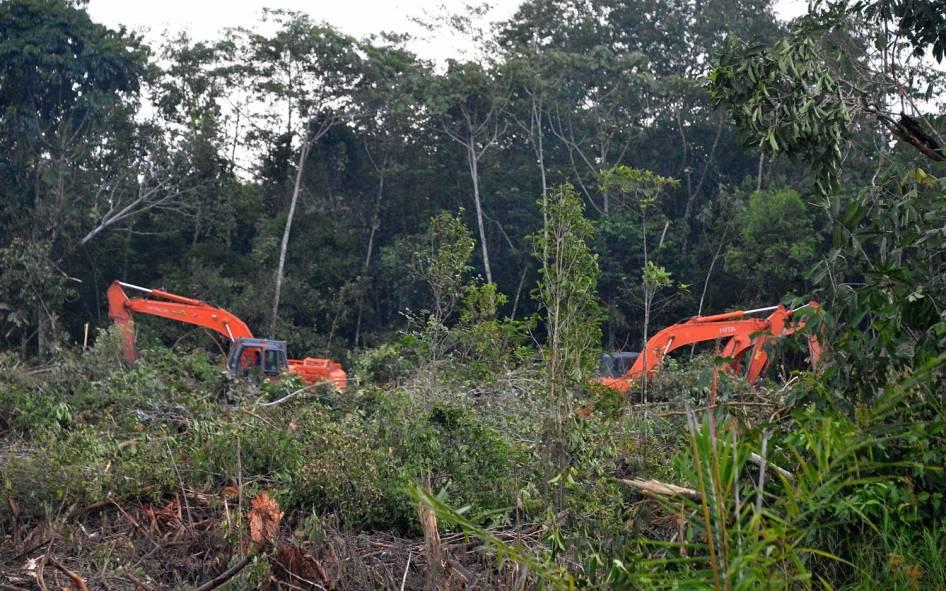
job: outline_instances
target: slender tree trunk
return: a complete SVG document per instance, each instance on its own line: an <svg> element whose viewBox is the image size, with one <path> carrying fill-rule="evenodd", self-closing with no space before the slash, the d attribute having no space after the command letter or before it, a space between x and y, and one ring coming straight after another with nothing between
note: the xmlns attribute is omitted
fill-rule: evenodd
<svg viewBox="0 0 946 591"><path fill-rule="evenodd" d="M286 223L283 234L278 265L275 277L275 285L269 338L274 339L278 317L278 311L284 274L285 261L288 244L295 211L300 193L305 165L313 140L307 138L301 147L292 197Z"/></svg>
<svg viewBox="0 0 946 591"><path fill-rule="evenodd" d="M41 303L37 303L35 312L37 319L37 353L39 357L44 357L48 351L47 328L47 320Z"/></svg>
<svg viewBox="0 0 946 591"><path fill-rule="evenodd" d="M129 262L133 228L134 222L132 221L128 226L124 248L123 258L122 277L123 280L129 280L128 274L129 268Z"/></svg>
<svg viewBox="0 0 946 591"><path fill-rule="evenodd" d="M532 104L532 114L533 124L535 131L535 138L534 145L539 168L542 194L543 230L545 233L545 248L544 257L548 255L547 249L548 239L548 215L547 211L548 197L548 191L546 171L544 160L544 135L542 131L542 113L543 109L541 104L533 95Z"/></svg>
<svg viewBox="0 0 946 591"><path fill-rule="evenodd" d="M650 289L645 275L643 278L644 294L644 311L643 344L642 351L644 372L642 376L642 401L645 405L647 401L648 377L649 372L648 361L648 349L650 310ZM644 264L646 270L649 259L648 256L646 229L646 206L642 211L642 229Z"/></svg>
<svg viewBox="0 0 946 591"><path fill-rule="evenodd" d="M764 153L760 153L758 164L757 178L756 191L761 191L762 186L763 170L764 161L765 161Z"/></svg>
<svg viewBox="0 0 946 591"><path fill-rule="evenodd" d="M371 227L369 234L366 254L362 269L362 281L364 281L369 270L373 252L374 238L380 226L380 212L383 195L385 176L383 166L379 174L378 193L372 218ZM359 294L358 312L355 333L354 344L357 349L359 343L364 303L364 293Z"/></svg>
<svg viewBox="0 0 946 591"><path fill-rule="evenodd" d="M602 143L597 160L597 167L592 169L596 179L602 172L612 168L609 164L609 149L610 141L602 142ZM609 191L607 190L602 190L603 202L603 214L608 216L610 205ZM621 162L619 157L616 163Z"/></svg>
<svg viewBox="0 0 946 591"><path fill-rule="evenodd" d="M474 201L478 226L481 247L487 283L493 285L493 281L486 240L486 236L481 203L478 173L478 157L476 153L475 140L471 133L469 140L467 147L468 159L473 184L474 194Z"/></svg>
<svg viewBox="0 0 946 591"><path fill-rule="evenodd" d="M525 281L528 270L528 265L526 265L523 270L517 289L514 300L510 317L510 321L514 321L516 317L518 305L523 286Z"/></svg>
<svg viewBox="0 0 946 591"><path fill-rule="evenodd" d="M535 148L540 175L541 187L544 201L546 198L547 190L547 184L546 171L544 161L544 139L542 131L542 105L533 96L532 107L532 117L535 128ZM547 213L543 210L544 222L547 217Z"/></svg>
<svg viewBox="0 0 946 591"><path fill-rule="evenodd" d="M616 307L614 303L614 295L609 293L607 297L607 306L608 310L607 325L607 337L608 349L612 351L615 349L615 344L614 324L613 320L616 311Z"/></svg>
<svg viewBox="0 0 946 591"><path fill-rule="evenodd" d="M378 192L372 219L372 226L370 230L365 261L363 265L363 273L367 272L370 266L373 250L374 238L380 226L380 211L383 195L385 177L383 171L379 178Z"/></svg>
<svg viewBox="0 0 946 591"><path fill-rule="evenodd" d="M198 209L195 218L195 223L192 238L192 248L196 246L199 238L203 213L204 204L202 202L198 204Z"/></svg>
<svg viewBox="0 0 946 591"><path fill-rule="evenodd" d="M703 307L706 294L707 294L709 282L715 266L720 255L722 249L725 244L728 233L729 227L727 226L712 259L706 275L697 313L698 316L702 315Z"/></svg>
<svg viewBox="0 0 946 591"><path fill-rule="evenodd" d="M695 187L689 192L687 201L684 212L684 222L688 222L689 220L693 205L703 186L712 162L716 152L723 128L723 119L721 118L711 147L699 179ZM685 239L683 251L685 251L687 243Z"/></svg>

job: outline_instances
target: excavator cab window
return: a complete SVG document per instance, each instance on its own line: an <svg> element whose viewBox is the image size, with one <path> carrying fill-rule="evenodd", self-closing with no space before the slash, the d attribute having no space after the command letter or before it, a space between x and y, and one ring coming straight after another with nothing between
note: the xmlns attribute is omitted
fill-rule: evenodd
<svg viewBox="0 0 946 591"><path fill-rule="evenodd" d="M254 376L271 378L275 377L288 368L288 363L285 342L250 338L240 338L233 341L228 360L228 367L234 375L246 377Z"/></svg>
<svg viewBox="0 0 946 591"><path fill-rule="evenodd" d="M640 354L635 352L615 352L608 354L602 354L598 373L599 377L608 377L615 378L620 377L626 374L634 364Z"/></svg>
<svg viewBox="0 0 946 591"><path fill-rule="evenodd" d="M264 359L262 350L258 348L242 347L238 347L238 352L236 355L237 365L233 368L240 375L244 377L249 377L255 374L258 375L265 370L263 363Z"/></svg>
<svg viewBox="0 0 946 591"><path fill-rule="evenodd" d="M287 367L287 363L285 359L285 353L282 351L273 349L264 350L264 358L265 362L263 368L264 375L273 376L278 375L284 367Z"/></svg>

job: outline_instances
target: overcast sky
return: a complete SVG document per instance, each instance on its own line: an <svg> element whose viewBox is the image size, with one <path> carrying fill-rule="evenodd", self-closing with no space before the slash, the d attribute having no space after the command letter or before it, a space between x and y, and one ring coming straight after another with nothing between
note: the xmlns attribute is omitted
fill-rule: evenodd
<svg viewBox="0 0 946 591"><path fill-rule="evenodd" d="M149 42L159 43L164 31L174 32L186 30L196 39L214 39L222 28L236 26L247 26L257 22L262 7L291 9L309 13L314 21L324 21L349 34L359 38L384 31L405 32L422 38L422 31L409 19L423 16L425 12L436 12L441 5L453 12L461 12L471 0L176 0L90 0L88 9L94 20L113 27L120 25L144 32ZM462 55L464 42L442 37L418 40L410 48L423 57L435 59ZM781 18L792 18L804 13L807 0L776 0L776 10ZM493 10L490 18L495 21L507 18L514 13L521 0L492 0Z"/></svg>

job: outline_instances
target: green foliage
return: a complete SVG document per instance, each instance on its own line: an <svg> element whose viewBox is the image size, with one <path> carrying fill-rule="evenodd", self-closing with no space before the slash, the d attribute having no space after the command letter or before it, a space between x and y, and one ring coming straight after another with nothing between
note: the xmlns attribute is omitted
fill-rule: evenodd
<svg viewBox="0 0 946 591"><path fill-rule="evenodd" d="M922 170L893 165L879 175L877 188L863 191L849 199L832 198L828 210L835 223L833 252L814 273L812 278L822 283L831 303L825 322L836 351L837 365L824 375L835 391L849 402L870 401L885 396L889 384L909 380L919 390L934 398L941 392L945 317L941 305L946 295L943 263L939 254L946 245L942 231L946 206L946 181ZM838 277L859 277L858 285L841 282Z"/></svg>
<svg viewBox="0 0 946 591"><path fill-rule="evenodd" d="M669 287L673 284L671 274L665 268L658 266L649 260L644 267L641 276L643 284L649 289L658 290L662 288Z"/></svg>
<svg viewBox="0 0 946 591"><path fill-rule="evenodd" d="M466 288L458 324L451 332L456 341L461 360L471 365L466 365L471 375L480 380L487 380L521 364L533 354L533 349L528 346L528 333L535 323L534 319L517 321L506 318L497 318L499 311L509 298L498 292L495 284L474 284Z"/></svg>
<svg viewBox="0 0 946 591"><path fill-rule="evenodd" d="M59 304L76 293L50 258L52 246L49 242L31 241L15 238L6 246L0 248L0 258L5 262L0 272L0 326L7 326L9 332L22 331L41 324L46 337L58 341L61 337L58 308Z"/></svg>
<svg viewBox="0 0 946 591"><path fill-rule="evenodd" d="M865 546L883 548L891 538L890 532L908 531L904 526L924 503L915 497L903 496L899 507L892 489L906 490L903 479L890 477L908 464L887 461L886 446L904 435L891 433L884 417L902 398L880 409L866 409L858 424L834 415L822 415L811 409L797 412L779 433L766 430L737 433L734 424L706 416L700 425L694 415L689 416L690 448L684 455L683 474L699 494L699 500L681 499L688 508L686 544L667 545L651 540L613 564L609 578L615 588L667 588L673 586L726 589L756 588L787 589L874 575L855 571L855 563L863 564ZM767 462L764 474L758 460L750 460L751 453ZM926 539L911 553L936 542ZM665 509L675 511L669 500Z"/></svg>
<svg viewBox="0 0 946 591"><path fill-rule="evenodd" d="M541 263L541 280L533 295L546 312L545 324L548 335L546 353L550 368L549 379L551 384L577 384L597 362L596 350L600 339L601 310L596 295L596 285L599 272L596 256L588 246L594 231L593 224L584 217L582 203L570 185L563 185L552 192L547 199L540 201L548 220L545 229L532 235L533 254Z"/></svg>
<svg viewBox="0 0 946 591"><path fill-rule="evenodd" d="M700 422L692 413L688 418L689 437L688 474L700 496L699 500L682 499L687 509L686 552L683 544L670 546L666 556L639 557L631 553L624 559L615 561L608 578L615 589L638 588L787 589L810 586L812 578L806 566L808 550L803 547L803 536L799 535L797 522L785 518L777 502L763 503L765 479L753 480L748 459L752 446L738 438L734 428L708 415Z"/></svg>
<svg viewBox="0 0 946 591"><path fill-rule="evenodd" d="M726 109L736 125L743 143L771 154L784 154L801 160L817 169L821 177L817 182L823 192L835 186L840 171L842 142L848 137L847 126L851 117L841 96L840 83L819 60L814 40L802 34L784 38L769 47L749 45L735 38L729 40L710 76L709 88L714 106Z"/></svg>
<svg viewBox="0 0 946 591"><path fill-rule="evenodd" d="M382 384L395 383L400 379L406 377L417 364L416 348L413 337L406 336L394 342L381 344L377 347L360 352L355 359L351 369L351 374L371 384Z"/></svg>
<svg viewBox="0 0 946 591"><path fill-rule="evenodd" d="M752 303L770 303L779 301L799 286L798 279L806 274L815 263L821 240L816 230L812 212L796 191L788 189L753 192L744 207L737 212L732 221L737 235L723 255L724 269L743 286L738 289L746 306Z"/></svg>
<svg viewBox="0 0 946 591"><path fill-rule="evenodd" d="M593 224L583 216L583 204L570 185L562 185L541 200L545 222L543 229L532 236L533 254L541 263L541 278L533 296L545 311L546 343L544 353L546 363L544 391L547 407L545 421L546 480L551 481L554 474L558 474L556 505L563 505L565 488L561 480L567 471L566 426L571 422L572 402L582 382L596 364L602 314L596 292L599 269L596 256L589 246L594 230Z"/></svg>
<svg viewBox="0 0 946 591"><path fill-rule="evenodd" d="M946 21L943 17L944 12L942 2L935 0L863 0L858 2L836 1L824 3L836 11L847 11L877 23L891 24L889 28L904 36L908 40L917 56L924 56L928 48L936 61L942 61L946 50Z"/></svg>
<svg viewBox="0 0 946 591"><path fill-rule="evenodd" d="M0 4L0 305L0 497L0 530L9 531L16 505L20 532L49 516L72 526L86 506L112 499L123 505L166 502L184 487L216 499L221 488L239 481L244 497L266 488L287 512L287 529L324 517L344 528L418 535L417 501L431 505L444 521L483 540L500 558L520 562L519 583L568 588L902 588L943 586L944 421L944 171L910 161L909 145L932 162L942 160L941 77L916 57L943 54L940 0L818 1L784 38L766 0L673 3L596 0L529 0L490 37L477 38L479 57L441 69L409 53L407 35L355 40L298 12L265 11L262 30L231 30L215 44L174 37L151 52L137 37L92 23L82 2L11 0ZM826 347L822 373L759 391L717 373L719 360L679 352L648 386L652 404L640 406L585 384L601 339L599 297L608 304L608 346L631 348L632 336L696 312L685 286L706 283L702 312L739 308L817 287L823 315L808 316L808 328ZM279 327L294 356L332 354L352 370L349 392L285 397L301 387L295 379L255 386L228 376L213 341L177 326L141 323L142 362L123 367L118 333L106 332L103 286L116 277L220 303L257 328L269 319L273 272L295 185L299 205L288 246ZM768 155L786 154L815 168L834 231L832 251L806 201L811 179L798 166L738 149L737 140ZM655 478L697 489L701 502L641 500L620 478ZM506 542L489 528L541 522L535 547ZM469 215L454 212L468 170L477 209ZM717 414L700 423L682 408L706 404L713 394ZM477 225L487 282L471 277ZM78 351L87 321L95 337L92 351ZM597 403L587 420L574 411L591 397ZM258 558L253 582L266 581L265 558ZM142 111L143 88L157 109Z"/></svg>
<svg viewBox="0 0 946 591"><path fill-rule="evenodd" d="M445 323L455 310L456 305L463 294L463 286L467 275L471 269L469 263L475 244L474 240L460 218L447 212L442 212L430 220L427 230L413 255L411 269L415 276L426 283L432 295L433 307L428 323L431 358L436 359L441 355L441 344L445 330Z"/></svg>
<svg viewBox="0 0 946 591"><path fill-rule="evenodd" d="M555 562L554 552L548 551L539 557L535 557L519 545L507 543L473 520L466 517L467 508L455 509L446 502L439 493L435 495L421 486L415 486L411 491L414 499L430 508L439 519L460 528L466 533L476 537L491 548L500 560L512 560L524 566L539 576L547 588L557 590L575 590L574 576L563 567Z"/></svg>
<svg viewBox="0 0 946 591"><path fill-rule="evenodd" d="M162 441L140 442L133 446L121 447L111 436L101 434L98 428L86 425L76 425L71 429L54 435L49 432L38 448L14 457L5 466L0 484L5 495L16 503L23 518L33 521L102 500L109 494L117 498L141 496L160 498L176 488L177 482ZM0 512L0 523L10 515Z"/></svg>
<svg viewBox="0 0 946 591"><path fill-rule="evenodd" d="M633 168L623 165L617 165L601 173L601 191L616 191L625 196L633 199L641 210L645 210L655 204L661 192L669 188L679 186L680 180L661 176L649 170Z"/></svg>
<svg viewBox="0 0 946 591"><path fill-rule="evenodd" d="M12 459L5 459L1 491L19 506L22 519L31 519L104 500L108 493L118 500L142 496L158 500L184 486L212 492L242 480L249 493L266 487L285 509L333 515L346 526L412 531L417 527L414 507L407 491L417 482L428 481L449 491L450 499L473 506L480 521L503 515L516 501L515 475L526 457L522 449L485 424L468 409L444 404L423 407L402 393L371 390L354 400L337 400L337 394L324 397L332 406L301 397L266 407L266 399L283 393L247 392L240 382L226 381L221 395L217 372L208 370L204 354L182 358L163 348L148 349L133 370L95 367L102 351L90 351L86 357L51 366L51 374L68 373L70 380L45 379L39 390L28 374L4 374L2 384L5 392L0 409L0 430L16 432L23 442L7 441ZM234 398L253 410L245 414L221 401ZM97 377L86 377L85 362ZM100 340L103 351L109 339ZM0 512L0 522L10 516Z"/></svg>
<svg viewBox="0 0 946 591"><path fill-rule="evenodd" d="M941 526L921 526L907 529L893 526L888 520L878 524L881 534L880 539L866 551L857 552L852 560L856 572L851 582L841 588L850 590L887 589L902 591L925 588L933 589L946 587L946 575L941 558L946 550L946 533Z"/></svg>

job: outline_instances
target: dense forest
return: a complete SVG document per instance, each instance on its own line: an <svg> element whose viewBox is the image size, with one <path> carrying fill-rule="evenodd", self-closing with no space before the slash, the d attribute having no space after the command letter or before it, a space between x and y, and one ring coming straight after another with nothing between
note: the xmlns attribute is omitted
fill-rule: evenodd
<svg viewBox="0 0 946 591"><path fill-rule="evenodd" d="M261 9L258 23L199 41L179 33L150 46L140 34L95 23L82 0L1 0L0 5L0 497L0 589L62 588L497 589L570 588L652 589L945 588L946 400L946 2L942 0L817 0L792 23L776 19L771 0L525 0L509 20L483 27L483 7L429 17L423 25L471 40L476 59L428 61L408 51L412 39L397 31L359 40L307 13ZM106 291L114 279L197 298L235 313L260 337L286 340L292 356L331 357L348 370L348 388L310 387L291 375L262 383L233 376L222 367L227 338L172 321L135 318L142 359L129 365L109 316ZM593 380L601 351L644 351L648 337L683 318L781 304L805 319L796 329L824 348L818 360L799 337L768 344L766 377L748 385L716 341L680 350L621 394Z"/></svg>
<svg viewBox="0 0 946 591"><path fill-rule="evenodd" d="M589 217L601 223L594 245L602 272L600 295L608 309L604 347L638 349L642 301L637 292L644 234L677 283L655 303L654 322L665 324L704 311L773 303L810 288L803 275L831 246L810 175L757 150L742 149L728 117L713 106L704 81L727 34L771 42L783 32L766 1L692 5L688 3L525 3L514 18L482 40L482 62L429 64L402 48L406 40L395 36L358 41L301 13L263 12L260 30L227 30L215 42L193 42L184 35L152 48L129 32L109 30L89 20L80 7L45 3L4 3L3 106L3 344L28 357L81 341L84 323L106 326L104 290L114 278L198 297L236 312L252 326L290 340L292 350L345 352L387 341L407 325L403 311L429 308L429 294L406 273L419 232L440 211L459 212L477 240L472 271L509 298L501 313L520 318L536 311L529 294L538 276L527 237L543 223L536 201L552 187L569 181L582 196ZM601 188L601 174L619 163L680 181L663 192L642 226L634 195ZM274 287L288 230L279 307L273 316ZM873 174L866 160L853 173ZM446 25L461 28L473 25L461 18ZM768 195L751 201L756 189Z"/></svg>

